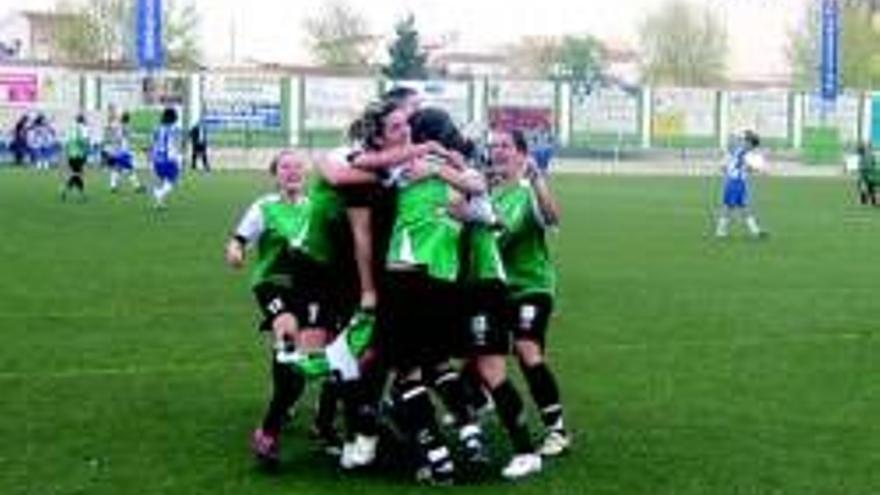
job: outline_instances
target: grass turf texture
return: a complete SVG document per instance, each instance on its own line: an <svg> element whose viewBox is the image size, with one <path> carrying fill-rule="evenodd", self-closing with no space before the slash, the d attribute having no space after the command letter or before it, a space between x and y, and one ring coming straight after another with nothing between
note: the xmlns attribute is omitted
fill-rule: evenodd
<svg viewBox="0 0 880 495"><path fill-rule="evenodd" d="M555 180L564 208L563 227L555 241L561 275L559 312L551 330L552 357L559 375L576 447L567 457L549 462L544 473L511 489L517 494L868 494L880 492L880 343L880 210L855 206L850 183L834 180L760 178L755 193L762 219L774 236L760 243L739 237L722 242L707 237L710 193L708 179L564 176ZM426 492L401 475L363 474L339 476L331 462L312 451L306 435L314 394L304 402L285 438L283 471L274 477L254 469L246 439L261 415L269 387L262 343L254 332L255 310L244 276L224 268L221 255L226 234L243 207L268 187L268 179L247 172L188 176L164 213L150 210L144 195L106 193L106 177L90 170L88 203L59 202L56 175L0 169L0 224L3 228L0 298L0 494L377 494ZM457 493L496 493L506 485L495 480L453 490Z"/></svg>

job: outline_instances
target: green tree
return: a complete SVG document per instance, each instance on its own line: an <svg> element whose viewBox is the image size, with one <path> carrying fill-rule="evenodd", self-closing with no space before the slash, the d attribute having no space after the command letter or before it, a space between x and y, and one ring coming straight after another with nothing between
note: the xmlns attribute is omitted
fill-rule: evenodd
<svg viewBox="0 0 880 495"><path fill-rule="evenodd" d="M727 35L722 21L707 8L698 8L682 0L669 0L658 10L647 17L640 29L640 41L642 56L642 71L645 81L651 84L669 84L687 86L704 86L720 84L725 80L726 62L728 52Z"/></svg>
<svg viewBox="0 0 880 495"><path fill-rule="evenodd" d="M425 79L429 75L426 66L427 56L419 41L419 34L415 26L415 17L411 13L395 25L396 39L388 46L389 64L383 68L383 74L393 80L410 79Z"/></svg>
<svg viewBox="0 0 880 495"><path fill-rule="evenodd" d="M880 31L876 23L876 15L870 1L853 0L842 4L841 9L839 68L842 88L870 89L880 86ZM792 75L792 84L796 89L807 91L817 89L819 81L821 45L820 4L811 4L802 24L789 34L789 40L786 52Z"/></svg>
<svg viewBox="0 0 880 495"><path fill-rule="evenodd" d="M198 33L201 21L200 15L193 0L166 0L165 24L163 34L166 52L166 61L169 66L187 68L197 68L201 63L203 57Z"/></svg>
<svg viewBox="0 0 880 495"><path fill-rule="evenodd" d="M124 0L90 0L84 4L77 4L67 1L61 1L56 5L57 21L52 39L54 52L64 61L79 63L99 63L107 65L122 62L126 59L125 40L126 20L130 18L127 13L128 5Z"/></svg>
<svg viewBox="0 0 880 495"><path fill-rule="evenodd" d="M565 35L560 45L554 71L557 78L571 82L576 92L581 93L588 92L592 86L598 82L602 76L604 62L603 47L597 39L591 36L574 37Z"/></svg>
<svg viewBox="0 0 880 495"><path fill-rule="evenodd" d="M508 71L513 75L541 79L546 79L554 77L554 68L558 65L560 53L560 43L558 38L546 36L524 36L515 43L508 46L505 51L508 65Z"/></svg>
<svg viewBox="0 0 880 495"><path fill-rule="evenodd" d="M317 63L330 67L344 67L363 66L368 64L375 41L375 37L369 34L369 28L365 17L356 11L343 0L330 0L323 5L321 12L305 20L304 25L312 55Z"/></svg>
<svg viewBox="0 0 880 495"><path fill-rule="evenodd" d="M817 4L811 4L808 8L804 21L800 26L789 32L789 39L786 48L786 56L790 66L792 88L803 91L818 88L819 78L819 28L818 23L819 13Z"/></svg>
<svg viewBox="0 0 880 495"><path fill-rule="evenodd" d="M97 63L106 65L129 64L134 63L136 37L135 32L135 3L129 0L91 0L81 5L65 0L56 3L56 13L60 14L53 38L53 48L63 61L78 63ZM197 66L201 58L201 53L198 32L200 17L193 0L166 0L163 4L163 43L166 53L166 62L169 66L186 68Z"/></svg>

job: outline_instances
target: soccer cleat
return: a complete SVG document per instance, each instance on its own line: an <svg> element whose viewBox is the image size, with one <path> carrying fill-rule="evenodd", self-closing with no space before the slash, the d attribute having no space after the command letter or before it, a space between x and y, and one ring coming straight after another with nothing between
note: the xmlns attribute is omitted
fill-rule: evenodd
<svg viewBox="0 0 880 495"><path fill-rule="evenodd" d="M259 427L253 432L251 440L251 448L258 462L267 467L276 467L280 460L280 448L279 435L276 433L271 433L266 431Z"/></svg>
<svg viewBox="0 0 880 495"><path fill-rule="evenodd" d="M454 484L454 471L452 462L450 460L447 464L438 468L433 468L427 465L420 467L416 472L416 481L421 484L432 486L450 486Z"/></svg>
<svg viewBox="0 0 880 495"><path fill-rule="evenodd" d="M454 481L455 467L449 451L446 447L441 446L427 452L426 463L416 470L416 481L422 484L438 486L445 486L452 485Z"/></svg>
<svg viewBox="0 0 880 495"><path fill-rule="evenodd" d="M465 461L470 464L481 465L489 464L490 460L486 450L485 442L483 433L480 427L474 423L463 427L459 432L459 439L461 443Z"/></svg>
<svg viewBox="0 0 880 495"><path fill-rule="evenodd" d="M541 445L538 450L541 456L548 457L553 457L558 456L566 452L570 448L571 440L569 436L564 431L558 430L551 430L545 437Z"/></svg>
<svg viewBox="0 0 880 495"><path fill-rule="evenodd" d="M527 453L525 454L517 454L511 460L503 469L501 474L505 479L512 480L518 480L540 472L542 468L542 459L540 455L533 453Z"/></svg>
<svg viewBox="0 0 880 495"><path fill-rule="evenodd" d="M369 436L357 434L353 442L346 442L343 446L340 458L340 467L347 470L355 469L367 466L373 463L376 458L378 440L378 436Z"/></svg>

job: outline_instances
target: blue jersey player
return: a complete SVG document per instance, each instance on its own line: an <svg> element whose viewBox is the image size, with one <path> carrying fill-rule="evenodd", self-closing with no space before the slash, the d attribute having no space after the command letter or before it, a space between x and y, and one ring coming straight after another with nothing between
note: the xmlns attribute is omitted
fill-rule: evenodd
<svg viewBox="0 0 880 495"><path fill-rule="evenodd" d="M117 192L120 182L124 177L128 177L135 190L141 192L143 188L137 175L134 171L134 157L131 147L129 122L131 118L126 111L117 117L116 111L112 111L105 129L104 144L104 150L111 169L110 176L110 192Z"/></svg>
<svg viewBox="0 0 880 495"><path fill-rule="evenodd" d="M164 110L161 117L160 124L154 132L150 156L158 183L153 191L153 195L156 207L162 209L166 207L166 198L173 189L179 177L181 161L181 152L180 148L181 132L177 124L178 119L177 110L169 107Z"/></svg>
<svg viewBox="0 0 880 495"><path fill-rule="evenodd" d="M724 166L723 207L718 219L715 233L718 238L726 238L729 234L729 230L731 219L737 212L741 215L750 234L755 237L765 237L768 233L760 228L754 212L749 204L748 174L760 171L764 168L764 157L758 150L760 139L758 135L752 131L746 131L743 136L742 143L733 150L726 165Z"/></svg>

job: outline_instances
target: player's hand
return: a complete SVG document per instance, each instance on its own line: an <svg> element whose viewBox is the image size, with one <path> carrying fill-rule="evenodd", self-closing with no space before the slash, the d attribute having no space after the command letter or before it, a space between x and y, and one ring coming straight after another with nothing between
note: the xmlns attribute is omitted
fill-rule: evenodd
<svg viewBox="0 0 880 495"><path fill-rule="evenodd" d="M240 242L235 239L231 239L227 244L226 248L225 257L227 264L233 268L238 269L244 266L244 260L245 258L244 249Z"/></svg>
<svg viewBox="0 0 880 495"><path fill-rule="evenodd" d="M543 178L543 173L538 166L536 162L533 159L529 158L526 161L525 174L526 178L533 183Z"/></svg>
<svg viewBox="0 0 880 495"><path fill-rule="evenodd" d="M444 146L439 143L435 141L428 141L422 144L426 147L427 153L430 153L442 156L447 156L448 151Z"/></svg>

